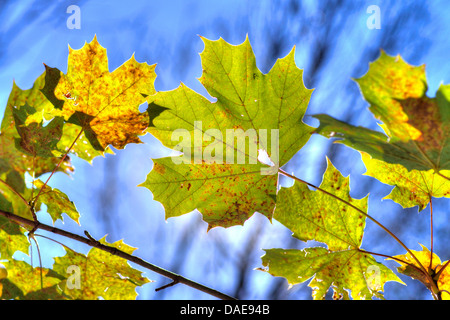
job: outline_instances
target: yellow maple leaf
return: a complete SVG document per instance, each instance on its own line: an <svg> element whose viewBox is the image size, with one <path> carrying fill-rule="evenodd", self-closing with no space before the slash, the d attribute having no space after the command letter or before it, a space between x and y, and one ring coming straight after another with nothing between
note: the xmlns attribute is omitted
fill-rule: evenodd
<svg viewBox="0 0 450 320"><path fill-rule="evenodd" d="M410 253L394 256L397 260L396 261L401 265L397 270L401 273L409 276L420 281L431 291L435 293L444 300L450 300L450 270L447 266L447 262L442 263L439 257L435 253L431 254L430 250L421 244L422 251L410 250L420 262L420 264L428 270L429 276L424 273L417 262Z"/></svg>
<svg viewBox="0 0 450 320"><path fill-rule="evenodd" d="M54 115L63 116L66 121L80 125L85 132L86 136L94 147L99 150L104 150L109 144L118 149L123 149L127 143L141 143L139 136L144 134L149 122L148 113L139 111L139 106L145 102L145 97L155 93L154 82L156 78L155 65L149 65L145 63L138 63L133 56L110 74L108 67L108 61L105 48L101 47L95 36L91 43L86 43L81 49L75 50L69 47L68 69L66 74L55 74L48 81L57 82L54 92Z"/></svg>

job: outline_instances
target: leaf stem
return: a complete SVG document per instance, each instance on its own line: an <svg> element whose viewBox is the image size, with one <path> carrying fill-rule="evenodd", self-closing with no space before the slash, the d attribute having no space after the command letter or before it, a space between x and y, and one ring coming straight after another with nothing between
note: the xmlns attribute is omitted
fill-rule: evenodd
<svg viewBox="0 0 450 320"><path fill-rule="evenodd" d="M438 175L445 179L450 181L450 178L444 175L439 172L437 172Z"/></svg>
<svg viewBox="0 0 450 320"><path fill-rule="evenodd" d="M398 258L384 254L372 252L360 248L356 249L360 252L383 257L397 261L407 265L409 265L418 269L418 267L410 263Z"/></svg>
<svg viewBox="0 0 450 320"><path fill-rule="evenodd" d="M72 251L74 251L74 250L60 242L49 237L39 234L34 233L33 236L41 237L56 243Z"/></svg>
<svg viewBox="0 0 450 320"><path fill-rule="evenodd" d="M43 190L46 186L51 178L61 165L79 138L84 130L84 128L82 128L66 152L58 163L57 165L51 173L49 177L48 177L46 181L40 189L38 193L34 199L32 201L32 205L34 208L34 205L38 199Z"/></svg>
<svg viewBox="0 0 450 320"><path fill-rule="evenodd" d="M434 239L433 234L433 210L432 201L432 197L430 196L430 234L430 260L429 269L432 269L433 255L433 250L434 246L433 243Z"/></svg>
<svg viewBox="0 0 450 320"><path fill-rule="evenodd" d="M435 276L438 280L440 276L445 269L450 263L450 258L441 269L440 267L440 269L436 274Z"/></svg>
<svg viewBox="0 0 450 320"><path fill-rule="evenodd" d="M31 209L31 206L29 202L18 192L5 181L1 179L0 178L0 183L2 183L16 195Z"/></svg>
<svg viewBox="0 0 450 320"><path fill-rule="evenodd" d="M40 268L40 277L41 289L44 289L43 282L43 269L41 255L39 245L37 241L34 236L34 234L30 234L29 237L30 238L34 241L37 249L38 256Z"/></svg>
<svg viewBox="0 0 450 320"><path fill-rule="evenodd" d="M92 237L88 238L54 227L38 222L30 220L6 211L0 210L0 216L3 216L17 223L30 226L37 227L36 229L40 229L78 241L92 247L94 247L107 252L113 255L120 257L173 280L178 283L182 283L195 289L206 293L223 300L236 300L235 298L196 282L177 274L145 261L145 260L122 251L114 247L105 245L94 239Z"/></svg>

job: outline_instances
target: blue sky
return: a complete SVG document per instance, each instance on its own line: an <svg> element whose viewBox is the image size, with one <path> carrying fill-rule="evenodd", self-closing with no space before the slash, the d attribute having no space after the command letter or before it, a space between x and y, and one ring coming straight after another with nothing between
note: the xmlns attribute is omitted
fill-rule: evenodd
<svg viewBox="0 0 450 320"><path fill-rule="evenodd" d="M295 45L297 66L305 70L304 81L309 88L316 88L306 114L325 113L353 123L376 129L377 125L352 79L362 76L382 49L391 55L401 54L407 62L416 65L426 64L430 96L434 94L440 83L450 83L449 6L445 1L345 1L339 6L336 1L165 1L27 1L1 1L0 10L0 112L4 110L13 80L23 89L28 89L44 70L43 63L66 72L68 45L77 50L96 35L101 45L107 49L111 72L134 54L138 62L157 63L156 90L172 90L181 82L210 98L197 79L202 73L199 53L204 49L198 34L210 39L223 38L230 43L239 44L248 36L254 50L259 68L267 73L277 58L284 57ZM136 254L149 261L231 294L239 286L238 279L246 278L241 297L263 299L272 297L268 289L275 283L285 288L285 282L253 269L260 266L261 248L286 247L303 247L303 243L290 241L290 232L276 222L270 223L257 214L243 226L228 229L216 228L206 234L206 226L197 212L164 221L164 210L147 189L135 187L144 181L153 164L152 160L170 153L155 139L149 135L143 138L145 145L131 145L114 156L95 159L92 166L81 160L73 159L76 169L74 177L55 175L50 184L67 193L82 214L81 229L68 219L56 226L81 233L84 227L97 239L107 234L109 242L121 239L138 249ZM389 201L379 202L391 189L360 175L365 171L357 153L342 146L332 146L325 138L313 136L304 149L287 165L286 170L314 183L319 183L326 163L325 156L329 156L345 176L350 174L353 195L359 198L371 193L369 204L382 220L395 227L395 221L407 221L414 232L408 232L396 227L408 245L418 250L418 239L428 244L428 222L425 211L419 214L416 209L401 211L399 206ZM207 299L211 297L180 285L155 294L154 289L168 281L148 271L147 277L158 281L138 290L142 299ZM389 255L403 253L383 234L369 223L364 241L370 249L388 250ZM398 285L388 285L388 298L412 298L416 289L427 298L420 286L408 281L408 288ZM367 29L367 6L377 4L381 11L381 30ZM81 12L81 30L67 29L68 5L79 5ZM282 297L291 299L309 299L309 289L299 284ZM61 255L63 250L42 240L41 246L52 251L43 258L47 266L52 264L52 254ZM236 260L246 254L250 257L244 278ZM444 215L437 215L436 232L445 236L447 231L439 229L439 221L444 221ZM443 241L435 247L444 254L450 254ZM87 248L74 242L67 245L86 252ZM437 201L436 210L445 208L445 202ZM49 224L49 217L43 214L39 217ZM304 122L317 125L309 116ZM290 185L290 181L282 179L283 185ZM255 250L248 254L248 245Z"/></svg>

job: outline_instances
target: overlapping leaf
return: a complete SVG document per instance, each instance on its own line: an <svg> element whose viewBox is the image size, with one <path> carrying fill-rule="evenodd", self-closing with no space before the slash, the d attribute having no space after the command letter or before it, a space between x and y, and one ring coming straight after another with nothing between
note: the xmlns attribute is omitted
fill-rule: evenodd
<svg viewBox="0 0 450 320"><path fill-rule="evenodd" d="M45 74L41 74L29 90L22 90L14 82L7 104L1 125L0 142L0 194L3 198L5 206L0 205L1 209L32 220L30 208L27 202L32 200L33 191L25 185L25 173L33 177L38 177L45 173L53 171L61 161L60 154L54 150L57 139L54 135L59 136L61 123L57 120L58 124L51 122L46 127L42 125L48 113L53 107L46 102L40 90L44 85ZM68 157L66 158L56 170L69 173L74 170ZM39 204L34 208L39 211ZM2 229L4 233L8 229Z"/></svg>
<svg viewBox="0 0 450 320"><path fill-rule="evenodd" d="M16 251L21 251L27 254L29 243L27 238L24 234L25 230L17 224L12 222L8 219L4 217L0 217L0 259L10 259ZM12 204L5 198L0 189L0 210L8 212L13 212Z"/></svg>
<svg viewBox="0 0 450 320"><path fill-rule="evenodd" d="M41 180L34 181L34 185L40 190L42 189L39 199L40 202L46 204L48 212L54 222L58 219L63 220L62 214L65 213L69 217L78 223L79 223L79 218L80 216L73 202L69 199L67 195L62 192L58 189L49 187L50 186L44 184Z"/></svg>
<svg viewBox="0 0 450 320"><path fill-rule="evenodd" d="M275 276L285 277L291 285L297 284L313 278L309 285L313 290L313 299L324 299L329 288L333 287L336 297L349 298L349 290L353 299L367 299L376 296L380 297L385 283L389 281L396 281L401 282L390 269L379 263L369 254L360 249L365 225L365 216L358 210L322 192L312 191L304 184L295 183L291 188L283 188L279 191L274 218L293 231L293 236L303 241L314 240L325 243L327 248L317 247L300 250L268 249L262 259L266 271ZM367 198L357 200L350 197L349 179L342 176L336 168L329 162L320 188L335 195L358 208L363 212L367 212Z"/></svg>
<svg viewBox="0 0 450 320"><path fill-rule="evenodd" d="M13 111L17 131L21 138L16 139L16 147L20 150L34 157L38 156L46 158L47 157L54 157L53 150L57 150L57 145L61 138L64 122L61 117L57 117L44 127L43 122L33 122L27 125L25 124L29 115L32 115L36 113L35 109L27 104L26 104L20 108L14 108Z"/></svg>
<svg viewBox="0 0 450 320"><path fill-rule="evenodd" d="M29 153L24 153L16 148L16 143L20 145L23 141L25 137L35 139L39 137L31 137L23 126L25 123L16 123L16 118L20 121L26 121L32 119L31 114L35 116L35 120L33 126L43 122L44 116L49 109L48 103L45 103L45 98L40 91L46 74L42 74L36 81L31 89L25 90L20 89L14 82L7 104L1 125L0 142L0 173L9 174L16 172L17 177L21 177L26 171L32 176L38 177L47 172L51 172L56 167L60 160L58 154L53 156L48 153L48 148L43 141L35 140L34 147L35 152ZM74 170L67 158L57 170L68 173ZM24 130L21 131L22 137L18 132L16 127L20 127ZM27 109L27 117L24 118L25 109ZM39 146L46 149L39 149ZM46 154L42 157L42 153Z"/></svg>
<svg viewBox="0 0 450 320"><path fill-rule="evenodd" d="M439 257L434 253L432 254L425 246L421 245L422 249L421 251L410 250L426 270L430 270L431 279L425 275L420 269L420 266L410 253L394 256L394 258L400 259L395 261L399 263L401 266L397 268L398 272L404 274L420 281L431 291L433 291L432 284L431 282L435 282L443 300L450 300L450 273L447 267L439 273L439 272L446 264L447 262L442 263Z"/></svg>
<svg viewBox="0 0 450 320"><path fill-rule="evenodd" d="M66 74L47 67L48 74L43 92L56 108L52 114L63 117L67 122L79 125L92 146L99 151L104 151L107 146L111 145L118 149L123 149L127 143L141 143L139 136L143 134L149 123L148 114L139 112L139 105L145 102L145 96L155 93L154 82L156 75L154 71L155 66L137 62L133 56L110 74L108 67L108 62L105 49L99 45L95 36L91 43L87 43L79 50L69 49L68 69Z"/></svg>
<svg viewBox="0 0 450 320"><path fill-rule="evenodd" d="M118 299L135 299L137 295L136 291L136 287L141 286L150 281L142 276L141 272L131 267L125 259L113 255L97 248L92 248L87 255L81 254L68 249L65 256L55 258L54 271L69 278L61 282L60 286L64 294L74 299L95 300L100 298L117 300ZM132 254L136 248L127 245L122 241L118 241L109 245L104 238L99 241L103 244L116 248L127 253ZM80 279L71 279L70 274ZM70 281L71 285L66 284Z"/></svg>
<svg viewBox="0 0 450 320"><path fill-rule="evenodd" d="M363 152L362 157L364 163L367 169L366 175L371 176L386 184L396 186L392 191L385 199L391 199L405 208L413 207L417 205L420 211L425 208L433 197L437 198L444 197L450 198L450 180L445 178L431 170L425 171L413 170L409 171L401 165L395 164L390 164L380 160L373 159L367 154ZM443 170L439 171L446 176L450 176L450 170Z"/></svg>
<svg viewBox="0 0 450 320"><path fill-rule="evenodd" d="M278 167L284 165L308 140L312 129L302 122L312 90L306 89L302 82L302 71L295 66L294 50L284 58L278 60L268 74L262 74L257 67L253 51L247 38L241 45L233 46L222 40L212 41L202 38L206 47L201 54L203 73L199 81L217 101L213 103L182 84L177 89L147 97L151 122L148 132L155 136L166 146L184 152L183 156L155 160L154 168L142 185L150 189L156 199L164 205L167 218L190 212L195 209L199 210L210 227L219 226L225 227L242 224L256 211L270 218L274 210ZM273 164L270 168L258 161L258 150L267 152Z"/></svg>
<svg viewBox="0 0 450 320"><path fill-rule="evenodd" d="M6 279L0 280L3 287L1 299L40 300L46 300L50 299L55 300L65 299L66 297L62 295L58 285L61 281L61 277L50 269L46 269L34 268L24 261L12 260L4 263L4 264L8 271L8 275Z"/></svg>
<svg viewBox="0 0 450 320"><path fill-rule="evenodd" d="M392 57L382 52L378 60L371 64L367 74L356 80L364 97L370 104L370 111L383 123L381 126L386 134L344 123L326 115L315 116L320 120L320 125L315 132L328 137L337 137L339 142L361 151L367 152L375 159L395 164L400 164L409 170L431 170L437 171L450 169L450 85L440 85L435 98L430 98L426 96L427 87L424 66L415 67L408 64L399 57Z"/></svg>

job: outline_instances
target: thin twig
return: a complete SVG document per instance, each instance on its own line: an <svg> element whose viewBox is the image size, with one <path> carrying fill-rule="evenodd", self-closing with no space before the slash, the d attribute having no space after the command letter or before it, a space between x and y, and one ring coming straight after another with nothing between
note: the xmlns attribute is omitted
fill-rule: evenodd
<svg viewBox="0 0 450 320"><path fill-rule="evenodd" d="M433 234L433 209L432 202L432 198L430 195L430 235L430 245L431 249L429 269L432 269L433 255L433 250L434 246L433 243L434 239Z"/></svg>
<svg viewBox="0 0 450 320"><path fill-rule="evenodd" d="M157 292L167 288L175 285L179 283L179 281L177 280L173 280L173 281L156 289L155 288L155 292Z"/></svg>
<svg viewBox="0 0 450 320"><path fill-rule="evenodd" d="M0 183L4 184L7 187L27 205L27 207L31 208L31 206L29 202L18 192L13 188L5 181L1 179L0 178Z"/></svg>
<svg viewBox="0 0 450 320"><path fill-rule="evenodd" d="M360 252L383 257L394 260L401 263L414 267L418 269L418 267L410 263L398 258L384 254L378 253L373 252L358 248L357 250ZM419 270L421 271L420 268Z"/></svg>
<svg viewBox="0 0 450 320"><path fill-rule="evenodd" d="M34 205L38 199L43 190L46 186L51 178L61 165L79 138L84 130L83 128L82 128L66 152L53 170L50 175L45 182L34 199L32 199L32 207L34 207Z"/></svg>
<svg viewBox="0 0 450 320"><path fill-rule="evenodd" d="M74 250L62 243L49 237L39 234L34 233L33 235L34 237L38 236L36 237L41 237L56 243L72 251L74 251Z"/></svg>
<svg viewBox="0 0 450 320"><path fill-rule="evenodd" d="M30 236L29 234L29 238L33 239L34 243L35 242L38 254L39 263L40 267L40 275L41 289L43 289L43 269L41 256L40 251L39 245L37 241L33 235L32 233Z"/></svg>
<svg viewBox="0 0 450 320"><path fill-rule="evenodd" d="M27 219L6 211L0 210L0 215L5 217L12 221L22 225L35 226L40 229L78 241L92 247L100 249L116 256L120 257L173 280L191 287L195 289L206 293L223 300L236 300L235 298L186 278L182 276L147 262L140 258L132 255L110 246L105 245L94 239L87 238L61 229Z"/></svg>

